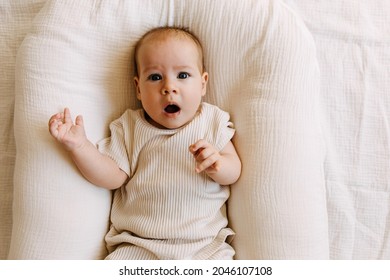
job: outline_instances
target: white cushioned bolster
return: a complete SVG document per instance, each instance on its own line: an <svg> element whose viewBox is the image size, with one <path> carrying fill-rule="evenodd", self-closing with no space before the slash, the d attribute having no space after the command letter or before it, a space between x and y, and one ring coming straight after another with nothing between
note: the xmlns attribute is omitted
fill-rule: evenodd
<svg viewBox="0 0 390 280"><path fill-rule="evenodd" d="M31 25L32 20L43 5L44 0L31 0L29 1L1 1L0 8L0 63L1 67L0 84L0 182L0 260L7 258L10 244L12 225L13 178L16 153L13 120L14 116L15 86L15 62L17 49L28 31Z"/></svg>
<svg viewBox="0 0 390 280"><path fill-rule="evenodd" d="M233 242L239 259L329 259L328 227L324 176L323 172L324 148L319 119L319 71L314 42L302 22L289 10L276 1L269 5L268 13L263 13L263 20L260 43L247 55L245 69L254 74L244 87L245 91L236 102L237 106L234 110L235 122L237 129L235 143L239 150L244 166L241 180L232 189L232 194L229 203L229 216L237 235Z"/></svg>
<svg viewBox="0 0 390 280"><path fill-rule="evenodd" d="M237 131L234 142L244 164L241 179L232 188L232 195L229 201L229 214L232 227L237 233L234 243L238 259L328 258L327 221L322 167L323 153L317 113L318 99L318 69L313 43L302 23L278 1L252 1L172 0L94 1L49 1L35 20L32 33L26 38L18 54L17 71L15 134L17 146L14 223L10 258L102 258L105 254L103 239L107 228L111 193L91 185L81 176L67 155L51 138L47 130L47 121L52 114L68 106L73 114L83 114L89 138L95 142L107 136L109 122L121 115L125 108L138 108L132 83L133 67L131 60L134 44L143 33L153 27L164 25L186 26L196 33L204 45L207 71L211 74L206 101L217 105L230 112Z"/></svg>

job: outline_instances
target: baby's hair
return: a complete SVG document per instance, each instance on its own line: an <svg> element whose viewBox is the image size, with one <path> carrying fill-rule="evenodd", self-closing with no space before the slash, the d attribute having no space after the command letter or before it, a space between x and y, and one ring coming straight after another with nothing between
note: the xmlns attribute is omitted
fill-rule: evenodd
<svg viewBox="0 0 390 280"><path fill-rule="evenodd" d="M203 73L205 71L203 51L203 48L201 43L197 36L191 32L188 28L184 27L168 26L163 26L161 27L154 28L150 30L141 37L135 46L134 57L134 63L135 75L137 76L139 75L138 70L138 64L137 60L138 52L143 43L147 37L155 35L159 35L163 34L168 35L174 35L178 37L182 36L183 37L191 39L196 45L201 59L201 63L202 71Z"/></svg>

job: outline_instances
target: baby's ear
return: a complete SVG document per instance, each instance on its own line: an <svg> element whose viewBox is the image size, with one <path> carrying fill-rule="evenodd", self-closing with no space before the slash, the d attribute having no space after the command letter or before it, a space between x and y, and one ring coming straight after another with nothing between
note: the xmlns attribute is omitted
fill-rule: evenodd
<svg viewBox="0 0 390 280"><path fill-rule="evenodd" d="M207 88L208 76L208 72L204 72L202 75L202 95L203 97L206 93Z"/></svg>
<svg viewBox="0 0 390 280"><path fill-rule="evenodd" d="M134 78L134 84L136 91L137 99L141 100L140 99L140 96L141 92L140 94L139 83L139 78L140 77L136 76Z"/></svg>

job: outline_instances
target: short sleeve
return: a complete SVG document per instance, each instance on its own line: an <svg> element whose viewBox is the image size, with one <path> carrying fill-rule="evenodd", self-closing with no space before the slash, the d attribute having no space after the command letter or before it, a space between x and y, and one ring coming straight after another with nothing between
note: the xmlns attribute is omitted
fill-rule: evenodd
<svg viewBox="0 0 390 280"><path fill-rule="evenodd" d="M226 115L226 119L224 119L221 123L219 131L219 135L217 139L216 148L220 151L224 148L233 137L235 133L235 131L233 123L230 120L229 122L230 116L228 113L224 112Z"/></svg>
<svg viewBox="0 0 390 280"><path fill-rule="evenodd" d="M231 122L229 113L224 111L216 106L204 103L204 107L206 111L208 111L207 115L213 120L209 124L213 124L214 129L214 133L210 136L213 140L209 139L209 142L213 143L217 150L221 151L228 143L234 136L235 132L234 124Z"/></svg>
<svg viewBox="0 0 390 280"><path fill-rule="evenodd" d="M126 135L128 134L127 129L129 120L127 111L118 119L112 122L109 127L110 129L110 137L104 139L98 142L97 145L98 149L101 153L106 155L113 159L118 165L120 169L130 176L130 167L128 150L129 144L124 139L131 139Z"/></svg>

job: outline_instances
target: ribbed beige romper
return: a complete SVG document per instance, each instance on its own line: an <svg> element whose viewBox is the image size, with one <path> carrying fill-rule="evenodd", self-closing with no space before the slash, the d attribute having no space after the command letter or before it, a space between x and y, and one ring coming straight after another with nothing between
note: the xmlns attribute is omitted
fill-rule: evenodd
<svg viewBox="0 0 390 280"><path fill-rule="evenodd" d="M114 159L122 170L128 174L130 179L127 185L115 191L111 215L111 227L106 237L107 247L110 254L106 259L232 259L235 250L226 243L226 237L235 234L227 226L226 209L225 204L230 192L228 186L220 186L203 172L199 174L195 172L196 162L189 150L190 145L201 139L206 139L218 149L223 149L233 136L234 132L229 114L210 104L202 103L198 113L190 123L178 129L160 129L149 124L145 118L143 110L127 110L121 117L110 124L111 136L98 144L99 150Z"/></svg>

